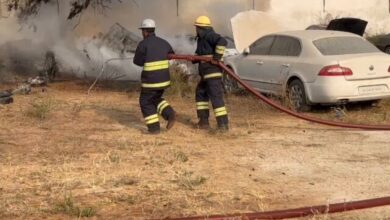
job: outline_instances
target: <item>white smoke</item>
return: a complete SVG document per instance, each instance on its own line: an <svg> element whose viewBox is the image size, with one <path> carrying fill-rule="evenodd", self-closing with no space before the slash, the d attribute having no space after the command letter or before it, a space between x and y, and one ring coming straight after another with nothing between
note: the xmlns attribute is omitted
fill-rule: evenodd
<svg viewBox="0 0 390 220"><path fill-rule="evenodd" d="M141 0L114 2L108 10L103 15L91 9L87 11L79 18L69 21L65 18L69 12L69 0L59 1L61 9L58 13L56 5L43 5L37 15L30 18L26 24L19 25L15 15L11 15L8 19L0 19L0 48L8 48L7 54L12 54L13 59L28 59L43 58L46 51L50 50L54 51L63 71L77 73L81 76L88 75L92 76L98 74L103 62L108 59L123 56L103 46L98 39L92 40L99 33L106 33L111 26L117 22L136 34L140 35L138 28L142 20L146 18L151 18L157 20L157 34L168 40L173 46L177 53L193 53L195 49L193 38L195 31L193 24L195 18L201 15L206 15L210 16L217 32L225 36L232 36L230 19L239 12L255 9L268 13L288 29L304 29L310 25L319 23L327 17L341 17L350 16L369 20L368 31L371 34L390 32L389 0L326 0L326 8L323 8L323 0L200 0L196 1L190 0L179 0L179 6L176 0ZM132 64L131 60L112 62L110 72L124 73L128 79L137 79L140 70ZM30 46L18 46L21 42ZM23 54L19 57L15 52ZM132 56L130 53L124 56Z"/></svg>
<svg viewBox="0 0 390 220"><path fill-rule="evenodd" d="M99 40L86 39L76 35L74 29L77 19L73 21L68 21L66 17L69 11L69 5L66 0L60 4L62 10L58 13L56 5L42 5L37 15L31 16L25 23L19 23L16 13L5 19L0 19L0 47L7 61L5 65L12 66L11 63L20 63L24 65L31 64L30 68L19 68L18 72L22 71L26 74L37 74L44 61L44 56L47 51L53 51L59 64L60 71L64 73L71 73L81 77L87 76L93 77L100 73L100 71L105 61L113 58L124 57L124 55L102 45ZM102 77L111 77L123 80L139 80L139 68L134 66L131 60L127 60L111 62L106 66L107 74ZM127 57L132 57L132 54L126 54ZM20 42L24 42L22 46Z"/></svg>

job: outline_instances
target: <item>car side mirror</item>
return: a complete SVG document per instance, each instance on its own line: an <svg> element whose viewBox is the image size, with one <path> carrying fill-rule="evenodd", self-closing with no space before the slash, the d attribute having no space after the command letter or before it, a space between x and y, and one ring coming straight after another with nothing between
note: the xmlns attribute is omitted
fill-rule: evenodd
<svg viewBox="0 0 390 220"><path fill-rule="evenodd" d="M246 56L250 54L250 48L245 48L243 52L244 55Z"/></svg>

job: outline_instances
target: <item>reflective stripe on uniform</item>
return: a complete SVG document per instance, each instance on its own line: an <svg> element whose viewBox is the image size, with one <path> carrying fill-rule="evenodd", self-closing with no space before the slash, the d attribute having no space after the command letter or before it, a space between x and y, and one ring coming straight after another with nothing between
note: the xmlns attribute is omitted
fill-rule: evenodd
<svg viewBox="0 0 390 220"><path fill-rule="evenodd" d="M224 46L216 46L216 50L215 51L217 54L224 55L226 47Z"/></svg>
<svg viewBox="0 0 390 220"><path fill-rule="evenodd" d="M227 115L227 111L226 107L222 107L220 108L214 109L215 116L218 117L219 117Z"/></svg>
<svg viewBox="0 0 390 220"><path fill-rule="evenodd" d="M144 69L142 70L147 71L152 71L168 69L169 67L169 61L167 60L162 60L164 61L148 62L144 64Z"/></svg>
<svg viewBox="0 0 390 220"><path fill-rule="evenodd" d="M221 74L223 73L212 73L204 75L204 79L216 78L224 76Z"/></svg>
<svg viewBox="0 0 390 220"><path fill-rule="evenodd" d="M169 103L168 102L164 100L165 101L163 101L157 106L157 110L160 115L162 114L165 108L169 106Z"/></svg>
<svg viewBox="0 0 390 220"><path fill-rule="evenodd" d="M156 114L149 116L145 118L145 121L147 125L152 124L159 122L159 116Z"/></svg>
<svg viewBox="0 0 390 220"><path fill-rule="evenodd" d="M196 103L197 105L197 110L209 110L209 102L198 102Z"/></svg>
<svg viewBox="0 0 390 220"><path fill-rule="evenodd" d="M172 83L169 81L165 81L167 82L157 83L142 83L142 87L145 88L160 88L169 86Z"/></svg>

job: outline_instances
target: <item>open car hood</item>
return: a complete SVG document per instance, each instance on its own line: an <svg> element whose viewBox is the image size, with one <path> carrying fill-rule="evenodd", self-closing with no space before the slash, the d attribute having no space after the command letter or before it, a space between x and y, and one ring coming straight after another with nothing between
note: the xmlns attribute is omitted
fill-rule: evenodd
<svg viewBox="0 0 390 220"><path fill-rule="evenodd" d="M327 28L327 30L331 30L348 32L356 34L362 36L364 35L368 22L367 21L355 18L341 18L339 19L335 19L330 22Z"/></svg>

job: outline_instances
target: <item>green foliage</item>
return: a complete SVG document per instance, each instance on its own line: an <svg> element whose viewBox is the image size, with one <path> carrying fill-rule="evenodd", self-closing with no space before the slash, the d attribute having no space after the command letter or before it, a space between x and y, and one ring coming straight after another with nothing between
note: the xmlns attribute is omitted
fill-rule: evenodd
<svg viewBox="0 0 390 220"><path fill-rule="evenodd" d="M167 94L169 95L181 97L190 97L193 92L195 88L195 86L190 82L189 77L186 73L182 72L177 68L172 67L171 72L171 87L167 90Z"/></svg>
<svg viewBox="0 0 390 220"><path fill-rule="evenodd" d="M49 115L52 111L54 107L54 101L51 99L36 99L30 103L30 107L26 110L26 114L27 116L41 120L47 119Z"/></svg>
<svg viewBox="0 0 390 220"><path fill-rule="evenodd" d="M72 195L65 195L65 196L64 200L56 204L56 205L53 211L56 213L60 213L65 214L70 216L83 217L92 217L96 215L96 211L95 209L91 207L81 208L75 205L73 199Z"/></svg>

